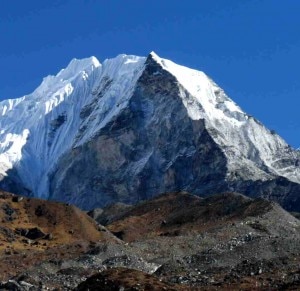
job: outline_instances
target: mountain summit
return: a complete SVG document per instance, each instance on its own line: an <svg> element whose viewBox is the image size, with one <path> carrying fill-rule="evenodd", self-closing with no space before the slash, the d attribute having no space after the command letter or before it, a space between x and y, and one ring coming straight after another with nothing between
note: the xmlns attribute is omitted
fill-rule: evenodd
<svg viewBox="0 0 300 291"><path fill-rule="evenodd" d="M202 72L178 65L151 52L147 58L121 54L115 58L106 60L101 65L95 57L79 60L73 59L66 69L62 70L55 76L48 76L33 93L20 98L0 102L0 188L26 195L68 202L88 209L118 201L130 203L149 198L163 192L188 191L201 196L226 191L237 191L253 197L260 196L280 202L286 209L300 210L300 153L292 148L279 136L265 127L256 119L242 111L224 92L221 88Z"/></svg>

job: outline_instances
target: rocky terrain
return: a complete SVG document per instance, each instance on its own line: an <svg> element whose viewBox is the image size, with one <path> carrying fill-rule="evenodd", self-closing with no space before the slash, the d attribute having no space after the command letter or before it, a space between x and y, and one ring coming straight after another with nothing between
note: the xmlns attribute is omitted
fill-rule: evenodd
<svg viewBox="0 0 300 291"><path fill-rule="evenodd" d="M132 206L119 204L88 213L106 225L101 225L73 206L35 199L23 198L3 192L0 199L1 231L1 249L0 262L2 290L254 290L298 290L300 286L300 221L277 204L260 198L254 199L235 193L225 193L206 198L201 198L185 192L168 193Z"/></svg>

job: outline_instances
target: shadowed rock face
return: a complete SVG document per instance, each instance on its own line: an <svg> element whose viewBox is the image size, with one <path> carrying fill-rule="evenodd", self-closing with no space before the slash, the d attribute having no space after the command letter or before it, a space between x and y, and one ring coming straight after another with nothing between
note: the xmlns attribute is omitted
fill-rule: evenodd
<svg viewBox="0 0 300 291"><path fill-rule="evenodd" d="M250 181L252 180L245 181L241 181L234 183L231 182L233 188L237 191L251 197L262 197L269 200L275 201L288 211L299 210L300 208L300 184L292 182L287 179L283 177L276 177L270 180L264 181Z"/></svg>
<svg viewBox="0 0 300 291"><path fill-rule="evenodd" d="M146 199L163 192L168 191L183 190L192 191L197 194L208 194L227 188L223 178L226 172L226 160L221 150L213 140L207 131L204 120L191 120L178 95L179 86L176 79L150 58L148 58L146 68L140 78L128 106L98 133L96 137L85 144L67 153L58 165L58 170L51 178L51 198L71 202L87 209L92 207L118 201L130 203Z"/></svg>

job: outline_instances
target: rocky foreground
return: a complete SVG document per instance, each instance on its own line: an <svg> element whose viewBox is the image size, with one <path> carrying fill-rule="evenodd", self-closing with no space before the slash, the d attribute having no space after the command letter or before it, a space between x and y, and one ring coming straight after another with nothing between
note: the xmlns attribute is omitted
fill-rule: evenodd
<svg viewBox="0 0 300 291"><path fill-rule="evenodd" d="M252 199L236 193L228 193L202 198L186 193L172 193L159 196L151 200L132 206L119 203L103 209L96 209L89 213L92 218L74 206L35 199L24 198L7 193L1 192L0 197L0 290L242 290L272 290L276 289L295 290L300 289L300 222L295 216L288 213L275 203L260 199Z"/></svg>

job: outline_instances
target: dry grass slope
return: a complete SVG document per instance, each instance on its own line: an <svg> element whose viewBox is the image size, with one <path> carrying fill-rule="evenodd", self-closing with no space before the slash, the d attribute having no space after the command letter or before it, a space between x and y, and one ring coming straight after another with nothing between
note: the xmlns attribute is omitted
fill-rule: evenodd
<svg viewBox="0 0 300 291"><path fill-rule="evenodd" d="M101 232L95 221L91 219L88 215L74 206L60 203L46 201L38 199L21 197L6 192L0 191L0 198L0 279L6 278L6 274L11 274L36 263L54 256L68 257L80 253L85 247L83 246L95 243L99 241L108 241L112 239L105 232Z"/></svg>

